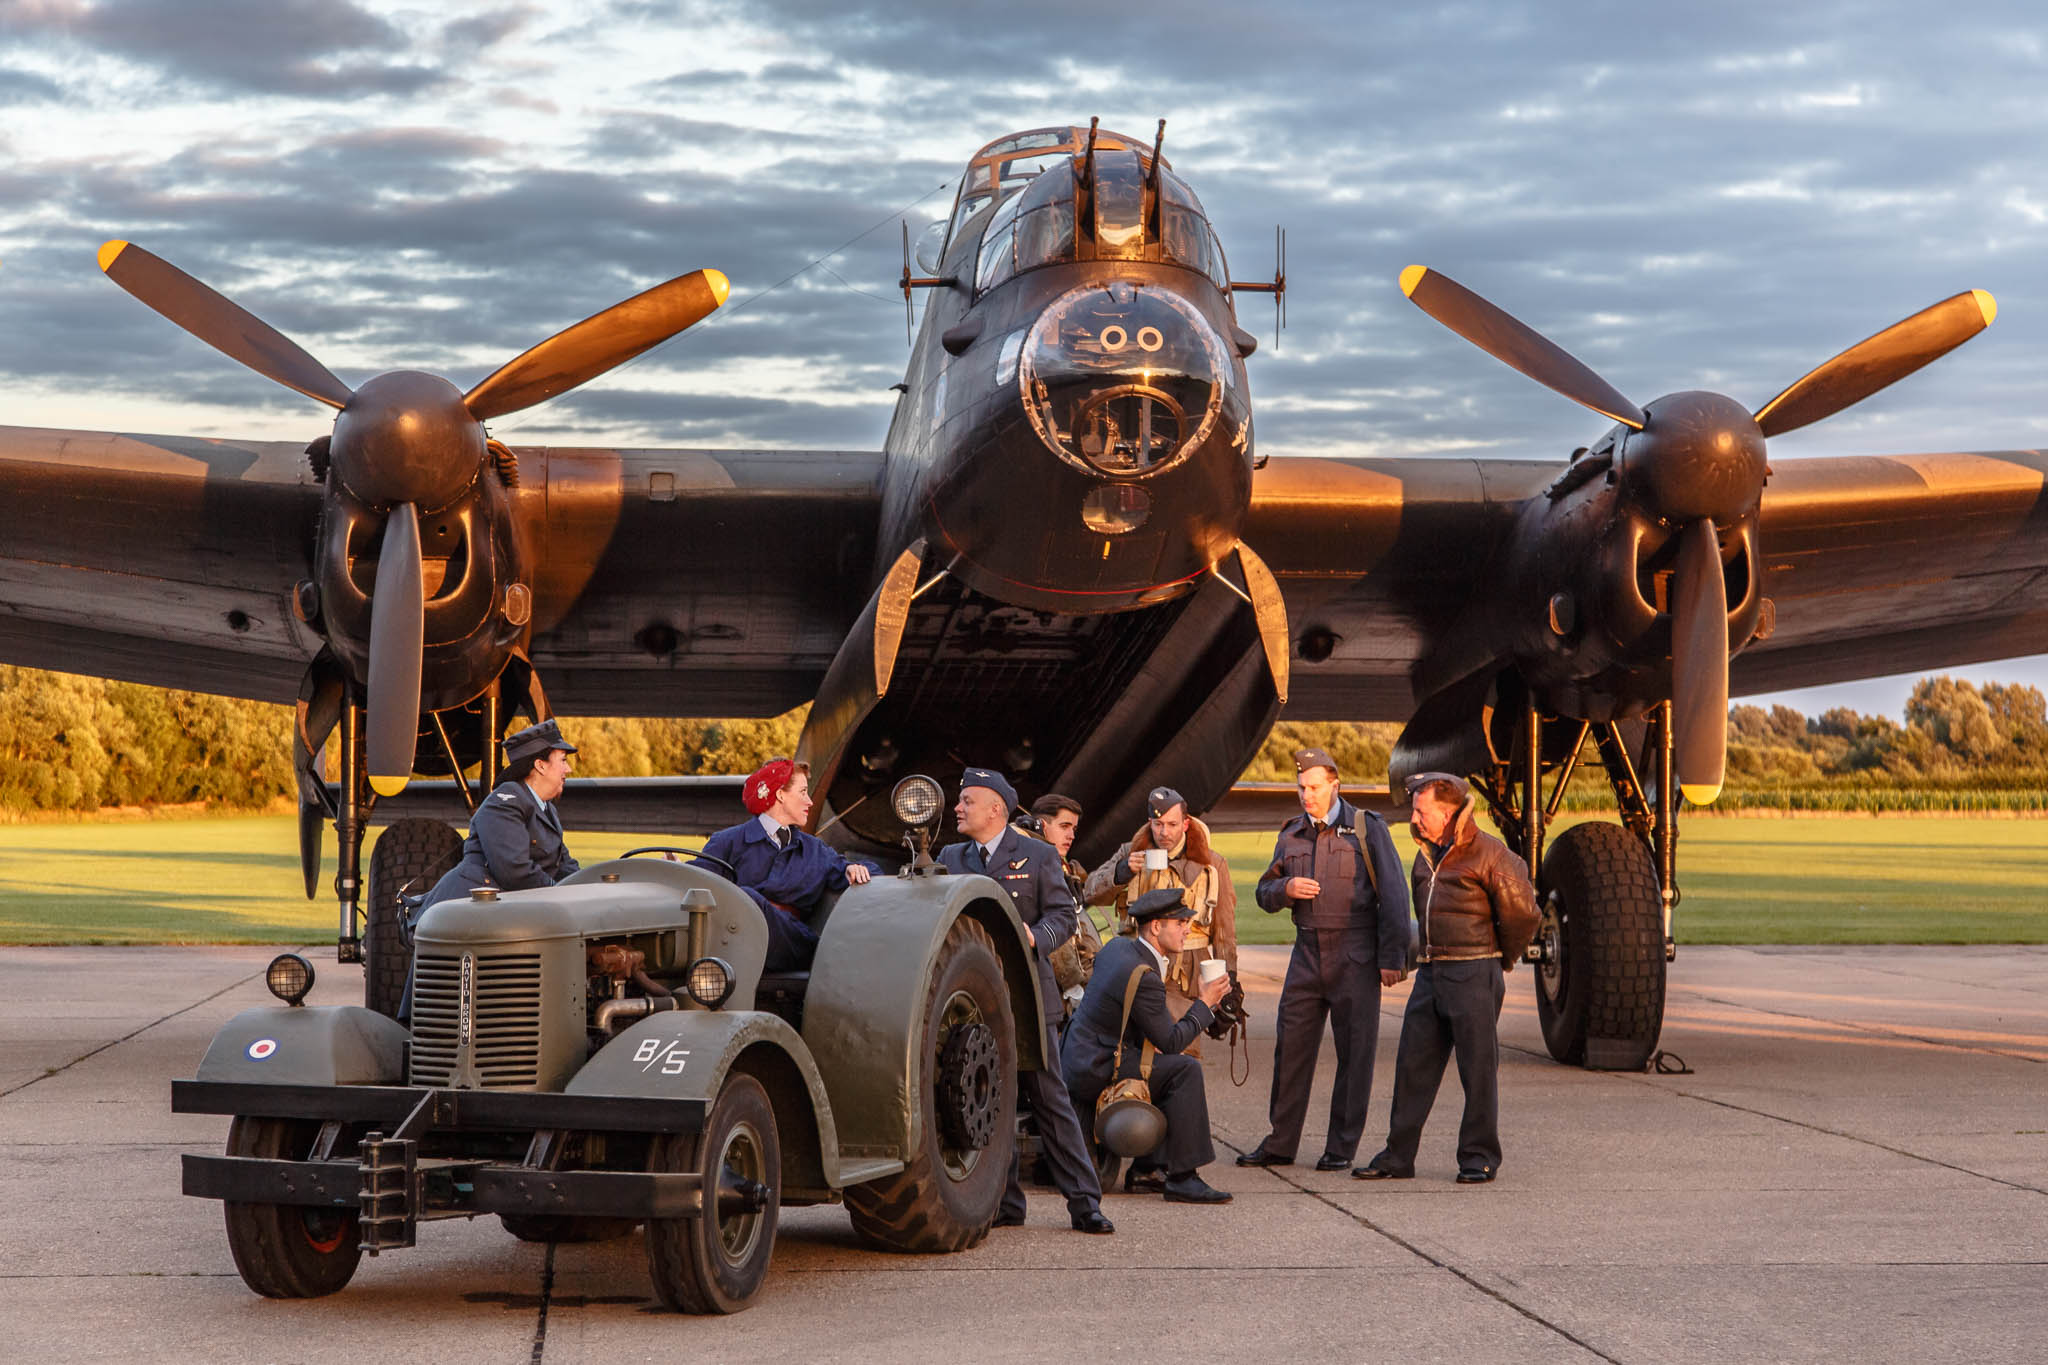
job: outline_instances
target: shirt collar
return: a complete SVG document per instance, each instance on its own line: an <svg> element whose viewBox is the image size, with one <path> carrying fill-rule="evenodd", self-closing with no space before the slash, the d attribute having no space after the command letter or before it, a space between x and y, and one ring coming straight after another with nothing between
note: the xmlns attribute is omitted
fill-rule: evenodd
<svg viewBox="0 0 2048 1365"><path fill-rule="evenodd" d="M1166 962L1164 957L1150 941L1141 933L1135 936L1139 944L1152 958L1163 978L1166 970Z"/></svg>
<svg viewBox="0 0 2048 1365"><path fill-rule="evenodd" d="M773 819L770 815L764 812L756 817L757 823L769 840L779 842L781 832L784 827Z"/></svg>
<svg viewBox="0 0 2048 1365"><path fill-rule="evenodd" d="M988 840L980 843L987 861L992 865L996 858L998 848L1008 831L1007 827Z"/></svg>

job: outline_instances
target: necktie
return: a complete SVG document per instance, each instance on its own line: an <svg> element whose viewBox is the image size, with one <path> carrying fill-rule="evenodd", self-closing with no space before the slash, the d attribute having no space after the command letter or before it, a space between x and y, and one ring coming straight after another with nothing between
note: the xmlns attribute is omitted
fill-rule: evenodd
<svg viewBox="0 0 2048 1365"><path fill-rule="evenodd" d="M793 832L789 827L783 827L778 832L776 842L780 848L787 849L792 844Z"/></svg>
<svg viewBox="0 0 2048 1365"><path fill-rule="evenodd" d="M968 855L969 870L978 873L985 873L987 869L987 861L984 847L978 843L973 843L970 848Z"/></svg>

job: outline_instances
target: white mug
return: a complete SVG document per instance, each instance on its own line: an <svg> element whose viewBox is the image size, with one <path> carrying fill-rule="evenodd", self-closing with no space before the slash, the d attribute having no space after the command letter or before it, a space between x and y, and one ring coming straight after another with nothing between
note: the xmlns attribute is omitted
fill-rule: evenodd
<svg viewBox="0 0 2048 1365"><path fill-rule="evenodd" d="M1220 959L1205 959L1198 964L1199 982L1204 987L1227 976L1227 964Z"/></svg>
<svg viewBox="0 0 2048 1365"><path fill-rule="evenodd" d="M1145 871L1152 872L1159 872L1167 869L1169 856L1167 850L1158 848L1150 848L1143 851L1143 866Z"/></svg>

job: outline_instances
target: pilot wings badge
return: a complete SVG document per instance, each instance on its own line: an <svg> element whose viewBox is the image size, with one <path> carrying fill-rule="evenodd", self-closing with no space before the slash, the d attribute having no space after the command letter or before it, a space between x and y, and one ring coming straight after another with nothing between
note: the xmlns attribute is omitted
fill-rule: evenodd
<svg viewBox="0 0 2048 1365"><path fill-rule="evenodd" d="M1029 860L1028 859L1019 859L1009 863L1009 870L1014 871L1024 868Z"/></svg>

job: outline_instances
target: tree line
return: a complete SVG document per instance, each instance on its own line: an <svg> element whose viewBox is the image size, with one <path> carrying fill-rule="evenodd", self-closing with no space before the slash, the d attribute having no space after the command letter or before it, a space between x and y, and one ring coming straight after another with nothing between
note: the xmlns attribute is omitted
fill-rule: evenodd
<svg viewBox="0 0 2048 1365"><path fill-rule="evenodd" d="M291 707L0 665L0 815L204 804L224 811L261 809L291 799ZM1787 705L1731 707L1727 805L1832 809L2048 808L2048 705L2040 689L2024 684L1977 684L1944 676L1921 679L1898 721L1837 707L1811 719ZM574 718L564 724L579 747L578 772L585 776L746 773L769 758L792 753L806 714L803 708L769 719ZM1293 781L1293 752L1322 747L1338 761L1347 782L1384 782L1398 725L1279 722L1243 775L1249 781ZM1604 804L1607 787L1596 763L1586 761L1574 781L1568 804L1580 807Z"/></svg>

